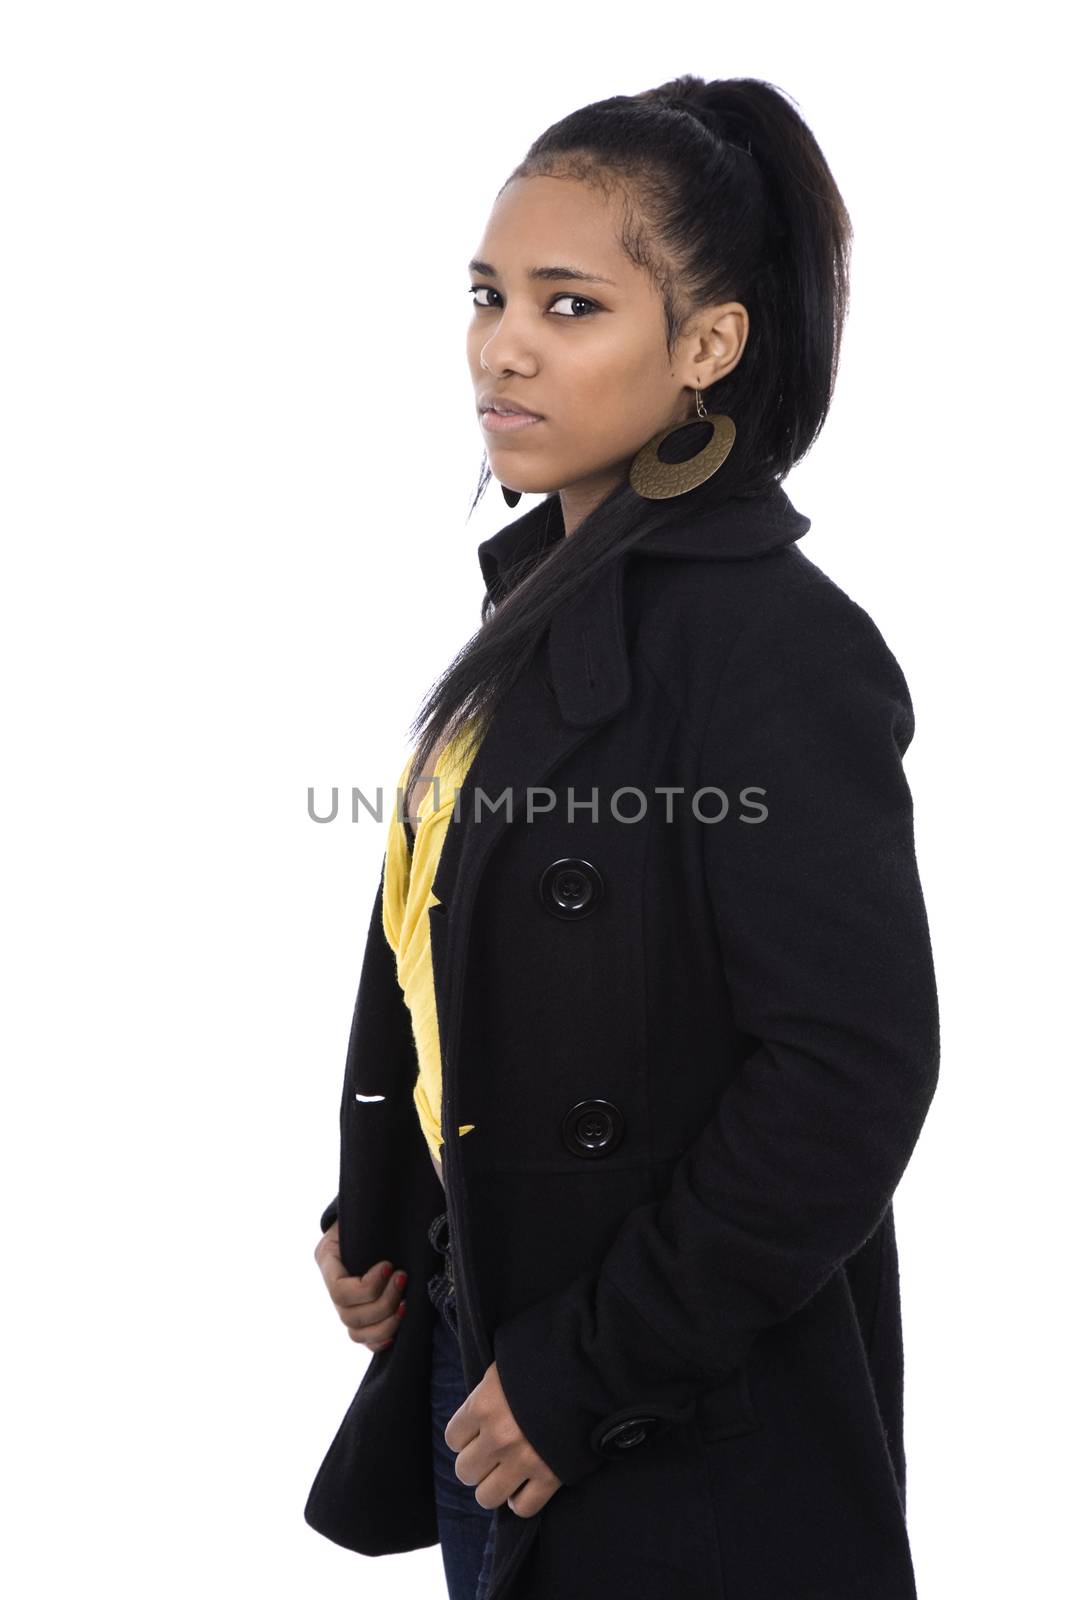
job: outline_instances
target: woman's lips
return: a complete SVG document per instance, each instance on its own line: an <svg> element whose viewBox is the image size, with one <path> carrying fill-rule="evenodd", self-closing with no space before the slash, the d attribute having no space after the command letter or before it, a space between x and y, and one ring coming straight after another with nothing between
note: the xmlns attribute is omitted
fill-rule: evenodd
<svg viewBox="0 0 1067 1600"><path fill-rule="evenodd" d="M483 428L490 433L506 433L521 430L540 422L543 418L527 413L500 413L493 410L487 410L480 413L480 420Z"/></svg>

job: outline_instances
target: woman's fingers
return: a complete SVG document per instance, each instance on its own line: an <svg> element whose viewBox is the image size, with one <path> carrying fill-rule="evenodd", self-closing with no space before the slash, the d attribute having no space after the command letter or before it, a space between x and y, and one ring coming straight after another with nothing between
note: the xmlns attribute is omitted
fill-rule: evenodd
<svg viewBox="0 0 1067 1600"><path fill-rule="evenodd" d="M394 1337L406 1310L404 1299L407 1277L403 1271L392 1272L387 1278L383 1272L379 1280L378 1269L372 1269L362 1280L366 1286L370 1279L368 1292L373 1292L376 1283L381 1282L380 1292L372 1299L358 1300L338 1310L352 1338L370 1345L380 1345Z"/></svg>
<svg viewBox="0 0 1067 1600"><path fill-rule="evenodd" d="M343 1268L338 1272L328 1268L324 1272L330 1294L339 1308L364 1306L378 1299L388 1288L393 1270L391 1262L377 1263L361 1276L347 1274Z"/></svg>
<svg viewBox="0 0 1067 1600"><path fill-rule="evenodd" d="M408 1274L395 1270L389 1260L378 1261L362 1275L348 1274L340 1255L338 1224L334 1223L321 1237L316 1245L315 1256L334 1304L352 1339L374 1349L389 1343L394 1336L406 1309L403 1299Z"/></svg>

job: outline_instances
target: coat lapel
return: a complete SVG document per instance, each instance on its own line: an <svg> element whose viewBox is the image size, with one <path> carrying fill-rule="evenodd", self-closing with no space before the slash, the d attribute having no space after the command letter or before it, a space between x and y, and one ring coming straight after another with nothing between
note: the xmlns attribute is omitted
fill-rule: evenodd
<svg viewBox="0 0 1067 1600"><path fill-rule="evenodd" d="M573 727L592 729L621 710L629 698L630 672L624 627L625 569L633 556L693 560L733 560L761 555L798 540L810 527L810 519L796 511L780 483L764 494L746 498L736 497L652 531L595 575L590 584L555 613L548 634L552 684L563 720ZM558 497L552 495L477 547L480 567L489 594L517 562L565 537Z"/></svg>

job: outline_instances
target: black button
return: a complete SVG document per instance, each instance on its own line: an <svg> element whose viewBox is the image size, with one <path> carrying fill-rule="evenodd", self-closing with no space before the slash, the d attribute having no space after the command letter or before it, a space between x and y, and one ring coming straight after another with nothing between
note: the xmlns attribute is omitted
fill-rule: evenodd
<svg viewBox="0 0 1067 1600"><path fill-rule="evenodd" d="M574 1154L585 1157L602 1156L615 1149L623 1136L624 1118L618 1107L605 1100L595 1099L579 1102L568 1111L562 1121L561 1129L564 1145Z"/></svg>
<svg viewBox="0 0 1067 1600"><path fill-rule="evenodd" d="M637 1416L620 1422L605 1431L599 1438L598 1447L603 1453L620 1454L644 1441L650 1430L655 1428L660 1419L650 1416Z"/></svg>
<svg viewBox="0 0 1067 1600"><path fill-rule="evenodd" d="M603 880L597 868L587 861L579 858L561 858L546 868L540 877L539 892L543 905L555 915L568 919L584 916L592 910L603 894Z"/></svg>

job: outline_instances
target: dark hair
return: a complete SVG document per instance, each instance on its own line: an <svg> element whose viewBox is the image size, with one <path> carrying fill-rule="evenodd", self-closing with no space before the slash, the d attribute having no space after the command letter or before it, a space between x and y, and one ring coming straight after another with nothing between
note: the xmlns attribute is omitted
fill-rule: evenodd
<svg viewBox="0 0 1067 1600"><path fill-rule="evenodd" d="M842 197L812 133L789 98L768 82L751 78L704 80L687 74L649 91L595 102L565 117L537 138L509 179L546 175L581 179L625 200L620 244L634 264L646 271L662 296L668 357L692 308L729 299L741 300L750 315L747 342L737 366L703 393L709 411L726 412L736 422L736 440L723 465L703 485L670 500L646 501L625 481L608 493L575 530L517 564L482 602L482 625L431 687L413 723L413 780L443 734L481 738L503 696L529 663L555 610L621 552L664 523L708 509L726 498L766 494L804 456L822 429L832 397L848 297L851 226ZM707 443L709 424L697 421L676 430L660 449L664 461L686 460ZM470 510L475 508L492 476L485 456ZM548 497L547 515L561 517L558 492Z"/></svg>

